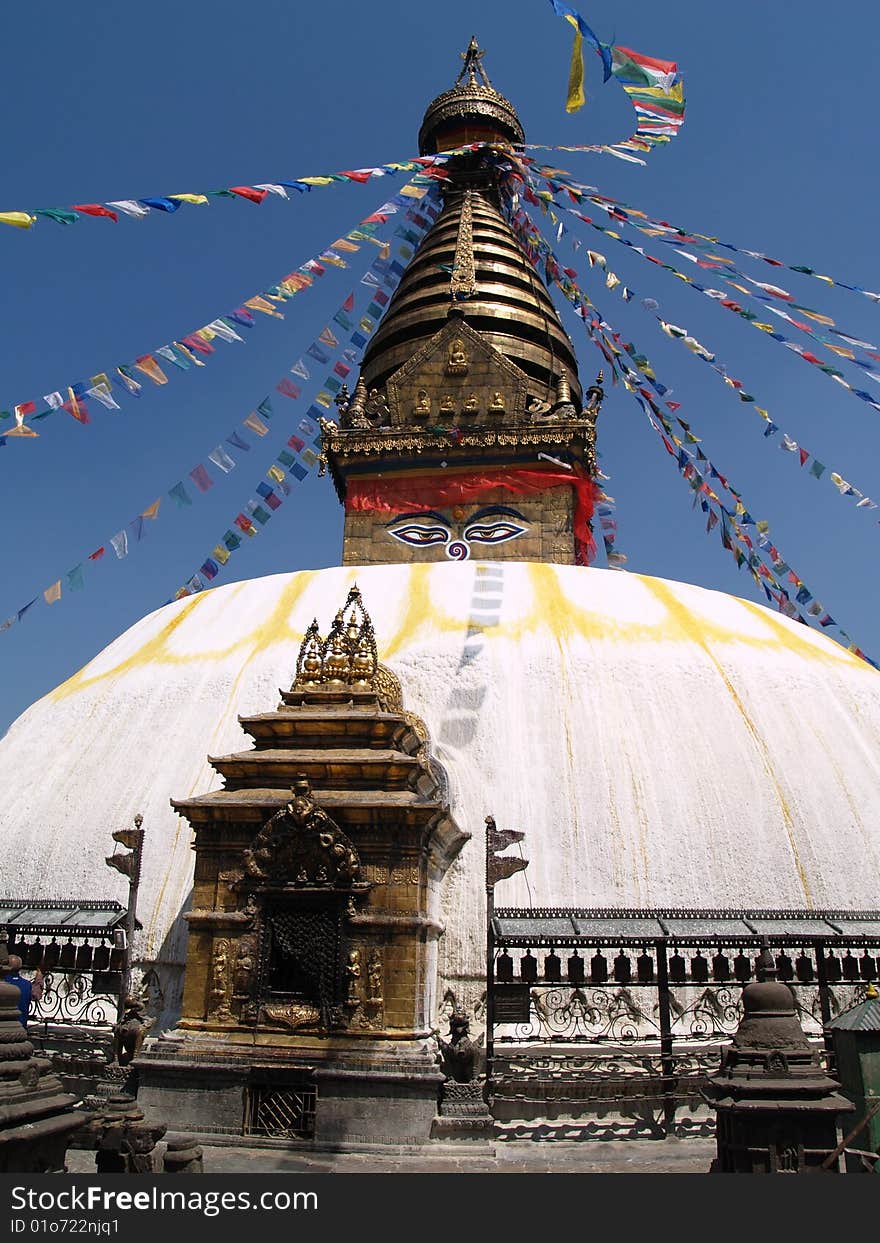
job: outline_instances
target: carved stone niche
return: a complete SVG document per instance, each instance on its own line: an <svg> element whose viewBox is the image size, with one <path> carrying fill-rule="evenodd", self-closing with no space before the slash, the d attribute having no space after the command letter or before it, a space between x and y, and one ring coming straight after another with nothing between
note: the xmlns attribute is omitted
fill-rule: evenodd
<svg viewBox="0 0 880 1243"><path fill-rule="evenodd" d="M307 778L297 777L289 803L269 819L242 855L244 874L234 887L246 898L246 909L252 913L251 927L238 941L232 969L233 996L242 1023L287 1031L331 1031L346 1027L351 1017L351 949L346 934L348 919L372 886L361 878L360 856L350 839L313 799Z"/></svg>
<svg viewBox="0 0 880 1243"><path fill-rule="evenodd" d="M492 346L460 316L452 316L442 330L428 341L388 380L386 388L392 427L430 426L438 424L460 424L468 426L526 421L528 378L519 368Z"/></svg>

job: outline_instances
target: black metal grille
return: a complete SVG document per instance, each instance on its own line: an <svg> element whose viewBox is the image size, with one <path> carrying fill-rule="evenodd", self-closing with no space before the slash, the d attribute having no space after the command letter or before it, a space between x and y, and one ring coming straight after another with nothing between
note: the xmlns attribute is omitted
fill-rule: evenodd
<svg viewBox="0 0 880 1243"><path fill-rule="evenodd" d="M282 1086L262 1085L251 1087L248 1091L244 1133L248 1135L258 1135L275 1138L310 1138L314 1136L317 1089L314 1083L304 1082L299 1084Z"/></svg>
<svg viewBox="0 0 880 1243"><path fill-rule="evenodd" d="M862 999L868 985L880 976L880 911L857 912L499 909L489 918L487 970L487 1048L491 1098L497 1112L518 1118L557 1117L577 1103L606 1111L612 1103L635 1118L630 1133L668 1134L676 1128L676 1107L696 1105L705 1075L718 1067L721 1048L733 1036L741 1017L741 988L755 977L755 957L763 944L773 953L779 978L792 987L799 1017L807 1034L818 1040L832 1017Z"/></svg>

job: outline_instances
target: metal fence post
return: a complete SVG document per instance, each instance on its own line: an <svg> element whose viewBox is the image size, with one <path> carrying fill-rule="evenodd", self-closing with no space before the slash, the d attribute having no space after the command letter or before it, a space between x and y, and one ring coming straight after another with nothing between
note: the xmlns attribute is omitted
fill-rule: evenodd
<svg viewBox="0 0 880 1243"><path fill-rule="evenodd" d="M667 950L665 938L659 938L656 943L661 1062L661 1067L663 1078L663 1118L664 1132L667 1137L674 1134L676 1105L673 1084L675 1064L673 1055Z"/></svg>

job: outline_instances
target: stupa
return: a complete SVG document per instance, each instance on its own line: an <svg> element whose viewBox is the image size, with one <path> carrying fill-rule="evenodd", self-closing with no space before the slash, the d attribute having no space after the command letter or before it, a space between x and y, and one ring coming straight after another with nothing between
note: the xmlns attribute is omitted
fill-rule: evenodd
<svg viewBox="0 0 880 1243"><path fill-rule="evenodd" d="M319 1094L331 1140L426 1139L436 1082L433 1033L444 996L471 1011L483 988L485 936L483 828L486 815L528 832L530 900L538 907L868 909L874 906L880 847L876 813L880 761L880 680L872 668L830 640L761 606L694 586L589 566L601 378L583 391L573 349L546 290L508 224L498 163L524 134L513 106L490 85L473 42L457 82L428 107L419 138L424 153L492 143L449 160L442 211L415 254L366 353L351 397L323 427L323 458L345 512L343 566L235 583L172 603L138 622L68 681L27 710L0 743L4 790L0 825L16 868L6 887L35 897L70 890L108 893L103 853L109 829L140 809L151 832L141 878L135 968L149 975L159 1021L142 1060L166 1115L171 1091L186 1107L179 1124L243 1128L280 1082L307 1114L316 1070L337 1050ZM304 981L296 921L309 906L333 946L332 965ZM362 645L364 619L328 626L356 584L374 639ZM317 860L321 834L341 850L342 872ZM526 882L506 881L505 902L525 903ZM267 959L246 939L271 926ZM383 1105L397 1094L409 1102L394 1122ZM213 1073L186 1085L197 1061ZM363 645L363 677L352 672Z"/></svg>

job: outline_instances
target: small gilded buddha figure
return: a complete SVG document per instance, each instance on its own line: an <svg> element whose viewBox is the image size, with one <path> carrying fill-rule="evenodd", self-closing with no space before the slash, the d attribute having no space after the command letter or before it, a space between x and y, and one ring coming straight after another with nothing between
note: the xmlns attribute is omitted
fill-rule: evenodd
<svg viewBox="0 0 880 1243"><path fill-rule="evenodd" d="M337 614L332 632L327 641L326 650L323 656L323 669L325 678L334 684L346 684L348 680L350 661L343 635L343 621L341 612Z"/></svg>
<svg viewBox="0 0 880 1243"><path fill-rule="evenodd" d="M463 405L463 412L470 414L478 412L479 406L479 400L476 393L472 392L465 401Z"/></svg>
<svg viewBox="0 0 880 1243"><path fill-rule="evenodd" d="M460 337L455 337L450 344L446 369L447 374L462 375L467 374L468 368L468 360L464 342Z"/></svg>
<svg viewBox="0 0 880 1243"><path fill-rule="evenodd" d="M439 409L441 413L450 414L455 412L455 405L453 397L447 394L442 399Z"/></svg>
<svg viewBox="0 0 880 1243"><path fill-rule="evenodd" d="M489 406L490 413L504 413L506 408L504 397L500 391L495 391L492 396Z"/></svg>
<svg viewBox="0 0 880 1243"><path fill-rule="evenodd" d="M422 417L429 415L431 411L431 400L425 389L419 389L417 392L416 402L413 408L413 416Z"/></svg>

